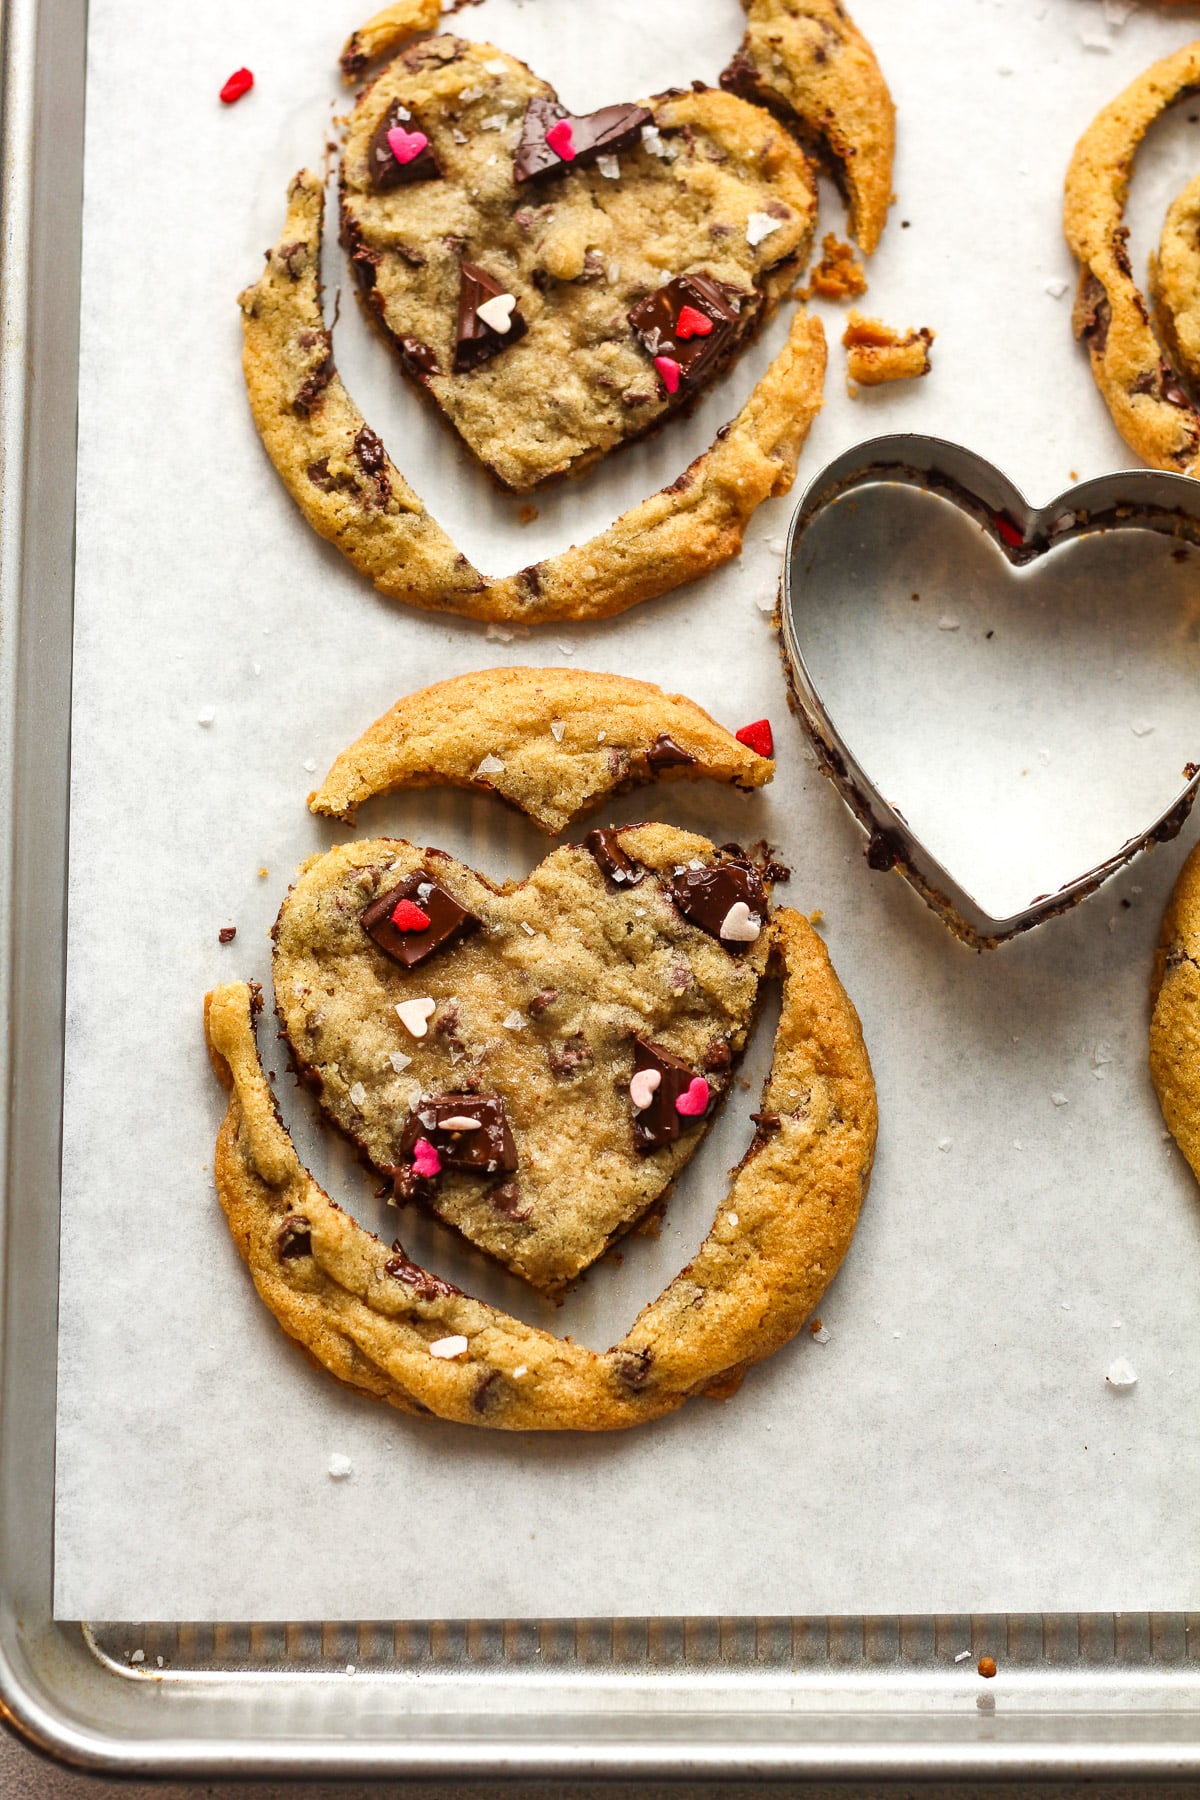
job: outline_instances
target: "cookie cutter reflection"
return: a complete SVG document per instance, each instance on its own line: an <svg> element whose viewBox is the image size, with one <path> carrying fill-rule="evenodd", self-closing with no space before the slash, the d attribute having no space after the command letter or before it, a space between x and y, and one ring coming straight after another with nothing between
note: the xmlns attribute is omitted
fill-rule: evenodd
<svg viewBox="0 0 1200 1800"><path fill-rule="evenodd" d="M978 524L1015 569L1028 565L1069 540L1124 531L1158 534L1150 543L1161 556L1161 536L1200 546L1200 484L1182 475L1143 469L1107 475L1076 485L1042 507L1033 506L1004 474L984 458L954 443L918 434L895 434L852 447L818 474L803 494L789 527L781 590L781 629L792 696L821 766L869 835L866 859L873 870L898 870L957 937L977 948L993 947L1075 906L1143 851L1174 837L1188 818L1200 781L1200 766L1189 761L1182 768L1183 785L1151 821L1078 875L1006 914L994 914L935 855L892 801L886 798L841 731L820 692L804 647L813 620L815 595L835 593L852 619L851 605L870 606L895 583L894 566L903 528L868 530L854 511L834 504L853 491L915 489L945 499ZM953 598L958 570L948 541L923 599ZM938 520L925 521L936 533Z"/></svg>

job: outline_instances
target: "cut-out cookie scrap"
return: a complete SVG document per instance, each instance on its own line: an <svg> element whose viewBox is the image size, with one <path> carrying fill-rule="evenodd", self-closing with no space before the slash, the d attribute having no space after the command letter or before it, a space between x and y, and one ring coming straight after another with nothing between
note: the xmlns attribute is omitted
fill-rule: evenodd
<svg viewBox="0 0 1200 1800"><path fill-rule="evenodd" d="M871 254L881 238L891 200L895 136L895 107L873 50L839 0L743 0L749 18L743 42L721 78L722 85L771 109L803 137L827 149L834 171L848 197L854 234L863 253Z"/></svg>
<svg viewBox="0 0 1200 1800"><path fill-rule="evenodd" d="M1066 179L1064 225L1067 241L1082 267L1074 314L1075 332L1088 349L1093 375L1120 434L1137 454L1154 467L1196 475L1200 442L1200 416L1164 354L1150 323L1150 310L1132 275L1124 210L1136 150L1149 127L1166 108L1200 86L1200 44L1188 44L1145 71L1096 116L1076 145Z"/></svg>
<svg viewBox="0 0 1200 1800"><path fill-rule="evenodd" d="M272 969L278 1017L301 1079L399 1201L423 1204L477 1247L546 1294L557 1295L650 1209L661 1206L728 1089L756 1013L767 954L771 875L741 852L659 823L591 832L584 845L554 849L524 880L498 885L443 852L391 838L348 843L307 862L280 908Z"/></svg>
<svg viewBox="0 0 1200 1800"><path fill-rule="evenodd" d="M397 0L372 16L365 25L353 32L343 47L339 60L344 79L351 84L359 80L371 62L384 55L418 33L436 31L441 15L441 0Z"/></svg>
<svg viewBox="0 0 1200 1800"><path fill-rule="evenodd" d="M1164 916L1153 970L1149 1062L1152 1077L1166 1123L1198 1179L1200 1175L1200 845L1191 851L1178 877Z"/></svg>
<svg viewBox="0 0 1200 1800"><path fill-rule="evenodd" d="M206 997L205 1025L214 1067L230 1096L213 1163L218 1197L259 1294L285 1331L340 1380L407 1413L430 1413L462 1423L517 1430L626 1428L672 1412L695 1394L730 1395L746 1371L795 1336L832 1281L850 1244L870 1175L877 1125L874 1085L859 1022L817 936L801 915L784 910L772 922L772 946L784 973L782 1011L756 1135L697 1255L611 1349L601 1355L532 1327L457 1290L383 1245L337 1206L302 1166L278 1113L257 1054L253 1024L255 996L246 984L227 984Z"/></svg>
<svg viewBox="0 0 1200 1800"><path fill-rule="evenodd" d="M570 116L551 87L524 64L489 44L441 34L418 43L393 60L364 91L348 119L340 175L341 235L367 311L417 391L503 487L518 493L587 469L602 457L664 426L727 370L783 300L809 253L817 207L816 181L808 157L765 110L717 89L671 93ZM555 125L573 132L571 160L561 161L545 142Z"/></svg>
<svg viewBox="0 0 1200 1800"><path fill-rule="evenodd" d="M242 294L245 375L252 413L268 455L310 525L390 598L487 621L544 622L609 616L708 573L740 552L747 522L764 499L789 491L806 435L822 401L826 341L819 321L798 310L784 346L732 422L672 485L638 504L596 537L507 578L491 579L474 568L423 506L351 399L335 370L331 336L321 313L319 270L324 198L320 178L304 170L291 183L285 229L259 280Z"/></svg>
<svg viewBox="0 0 1200 1800"><path fill-rule="evenodd" d="M509 667L455 677L404 697L338 756L320 788L308 797L311 811L352 824L358 807L372 796L432 785L453 785L493 792L526 813L551 835L562 832L609 796L658 779L710 779L751 790L772 780L775 761L748 748L689 699L626 677L575 670Z"/></svg>

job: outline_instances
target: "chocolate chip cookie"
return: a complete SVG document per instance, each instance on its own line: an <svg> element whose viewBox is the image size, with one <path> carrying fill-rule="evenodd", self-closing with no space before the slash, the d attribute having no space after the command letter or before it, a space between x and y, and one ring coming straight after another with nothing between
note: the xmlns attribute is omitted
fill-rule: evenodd
<svg viewBox="0 0 1200 1800"><path fill-rule="evenodd" d="M1153 1011L1150 1032L1150 1069L1165 1121L1199 1180L1200 1176L1200 847L1190 853L1177 880L1164 917L1152 978Z"/></svg>
<svg viewBox="0 0 1200 1800"><path fill-rule="evenodd" d="M405 697L338 757L321 787L308 797L311 811L351 823L364 799L401 789L447 784L494 792L556 835L611 795L657 779L713 779L751 790L771 780L775 762L727 732L689 699L625 677L574 670L508 667L456 677Z"/></svg>
<svg viewBox="0 0 1200 1800"><path fill-rule="evenodd" d="M698 1253L613 1348L600 1355L477 1301L410 1260L398 1242L389 1250L330 1199L300 1164L258 1060L253 1027L256 996L247 984L228 983L205 999L205 1027L213 1064L230 1097L213 1164L218 1197L259 1294L285 1331L346 1385L404 1411L506 1430L616 1430L658 1418L697 1394L730 1395L747 1370L792 1339L824 1294L848 1249L869 1180L877 1128L874 1086L857 1016L813 930L801 916L785 909L771 920L770 950L784 977L781 1015L755 1135Z"/></svg>
<svg viewBox="0 0 1200 1800"><path fill-rule="evenodd" d="M300 1075L400 1201L425 1204L477 1246L544 1292L558 1293L616 1237L663 1199L725 1091L753 1020L766 961L769 878L744 853L660 824L590 832L583 845L558 848L523 882L497 886L444 853L388 838L344 845L308 863L282 905L275 929L274 978L277 1012Z"/></svg>

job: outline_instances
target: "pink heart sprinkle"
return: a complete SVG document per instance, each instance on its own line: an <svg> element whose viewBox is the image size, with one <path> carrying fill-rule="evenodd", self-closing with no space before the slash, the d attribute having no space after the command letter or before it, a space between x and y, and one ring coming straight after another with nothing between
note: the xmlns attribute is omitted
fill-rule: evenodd
<svg viewBox="0 0 1200 1800"><path fill-rule="evenodd" d="M408 133L399 125L388 130L387 137L388 145L397 162L403 165L414 161L428 146L429 141L425 133L418 131Z"/></svg>
<svg viewBox="0 0 1200 1800"><path fill-rule="evenodd" d="M707 1080L702 1077L694 1077L686 1092L678 1096L675 1102L676 1110L682 1117L699 1117L705 1112L709 1103L710 1092Z"/></svg>
<svg viewBox="0 0 1200 1800"><path fill-rule="evenodd" d="M682 372L680 364L672 358L665 356L655 356L654 365L668 393L673 394L678 391Z"/></svg>
<svg viewBox="0 0 1200 1800"><path fill-rule="evenodd" d="M436 1149L427 1138L422 1137L416 1140L413 1152L413 1165L416 1174L423 1178L433 1178L441 1172L441 1161Z"/></svg>
<svg viewBox="0 0 1200 1800"><path fill-rule="evenodd" d="M560 119L545 132L545 140L550 149L562 160L569 162L574 160L576 154L573 142L572 125L570 119Z"/></svg>

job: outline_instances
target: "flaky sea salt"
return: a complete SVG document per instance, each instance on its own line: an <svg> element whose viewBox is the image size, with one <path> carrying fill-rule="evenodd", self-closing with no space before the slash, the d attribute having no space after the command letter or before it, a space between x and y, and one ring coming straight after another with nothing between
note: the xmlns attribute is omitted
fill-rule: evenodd
<svg viewBox="0 0 1200 1800"><path fill-rule="evenodd" d="M1138 1377L1131 1364L1124 1359L1118 1358L1111 1366L1105 1378L1107 1385L1117 1391L1128 1391L1136 1386Z"/></svg>
<svg viewBox="0 0 1200 1800"><path fill-rule="evenodd" d="M327 1467L330 1478L338 1481L348 1479L353 1472L353 1464L351 1459L343 1453L333 1453L329 1458Z"/></svg>
<svg viewBox="0 0 1200 1800"><path fill-rule="evenodd" d="M767 237L779 229L780 222L764 212L752 211L749 215L746 227L746 241L752 247L756 247Z"/></svg>
<svg viewBox="0 0 1200 1800"><path fill-rule="evenodd" d="M469 1347L467 1337L460 1335L453 1335L432 1342L429 1346L429 1355L442 1360L452 1360L466 1353Z"/></svg>
<svg viewBox="0 0 1200 1800"><path fill-rule="evenodd" d="M565 734L566 724L564 720L552 720L550 724L551 733L557 743L561 743Z"/></svg>
<svg viewBox="0 0 1200 1800"><path fill-rule="evenodd" d="M1053 1092L1050 1097L1052 1104L1057 1108L1065 1107L1070 1104L1068 1096L1061 1092Z"/></svg>
<svg viewBox="0 0 1200 1800"><path fill-rule="evenodd" d="M413 1058L400 1051L396 1050L388 1053L388 1059L394 1072L398 1074L411 1065Z"/></svg>
<svg viewBox="0 0 1200 1800"><path fill-rule="evenodd" d="M362 1082L357 1081L349 1088L349 1098L354 1107L362 1107L366 1100L367 1096L366 1088Z"/></svg>
<svg viewBox="0 0 1200 1800"><path fill-rule="evenodd" d="M641 141L647 152L660 158L667 159L672 155L671 148L664 142L658 127L652 124L642 125L641 132Z"/></svg>
<svg viewBox="0 0 1200 1800"><path fill-rule="evenodd" d="M484 117L480 122L482 130L494 131L504 129L508 122L508 116L502 112Z"/></svg>
<svg viewBox="0 0 1200 1800"><path fill-rule="evenodd" d="M527 1022L522 1013L515 1009L508 1013L502 1022L505 1030L516 1031L524 1029Z"/></svg>
<svg viewBox="0 0 1200 1800"><path fill-rule="evenodd" d="M1053 278L1045 284L1045 292L1051 297L1057 300L1062 298L1068 290L1068 282L1060 278Z"/></svg>
<svg viewBox="0 0 1200 1800"><path fill-rule="evenodd" d="M947 1136L938 1140L937 1148L941 1152L946 1153L952 1148L953 1142L952 1138Z"/></svg>
<svg viewBox="0 0 1200 1800"><path fill-rule="evenodd" d="M1142 720L1137 721L1131 721L1131 729L1134 735L1138 737L1145 737L1150 735L1154 732L1155 727L1152 723Z"/></svg>
<svg viewBox="0 0 1200 1800"><path fill-rule="evenodd" d="M971 1653L970 1649L964 1649L955 1655L954 1661L958 1664L971 1658Z"/></svg>
<svg viewBox="0 0 1200 1800"><path fill-rule="evenodd" d="M514 640L515 632L508 626L493 622L486 627L485 638L490 641L509 643Z"/></svg>
<svg viewBox="0 0 1200 1800"><path fill-rule="evenodd" d="M130 1660L132 1664L142 1664L145 1660L145 1653L143 1649L137 1649L131 1653Z"/></svg>
<svg viewBox="0 0 1200 1800"><path fill-rule="evenodd" d="M197 723L204 727L211 726L215 719L216 714L215 708L210 705L201 709L197 715Z"/></svg>
<svg viewBox="0 0 1200 1800"><path fill-rule="evenodd" d="M315 759L309 758L304 761L302 766L306 772L311 774L316 772L318 765Z"/></svg>
<svg viewBox="0 0 1200 1800"><path fill-rule="evenodd" d="M815 1342L823 1345L831 1341L832 1334L823 1323L817 1329L810 1334Z"/></svg>
<svg viewBox="0 0 1200 1800"><path fill-rule="evenodd" d="M961 623L959 619L949 614L943 614L938 621L938 630L943 631L951 632L960 630Z"/></svg>
<svg viewBox="0 0 1200 1800"><path fill-rule="evenodd" d="M614 154L603 154L596 157L596 166L605 178L613 180L620 179L620 167L619 158Z"/></svg>
<svg viewBox="0 0 1200 1800"><path fill-rule="evenodd" d="M504 762L491 753L489 753L482 758L475 773L485 775L498 773L504 771Z"/></svg>
<svg viewBox="0 0 1200 1800"><path fill-rule="evenodd" d="M535 928L526 921L521 921L521 929L529 936L536 935Z"/></svg>

